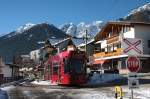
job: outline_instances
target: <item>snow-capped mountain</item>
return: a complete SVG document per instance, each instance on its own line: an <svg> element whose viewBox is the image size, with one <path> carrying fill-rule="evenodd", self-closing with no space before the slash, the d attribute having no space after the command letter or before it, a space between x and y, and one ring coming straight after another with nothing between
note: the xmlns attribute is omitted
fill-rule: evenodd
<svg viewBox="0 0 150 99"><path fill-rule="evenodd" d="M147 10L150 11L150 3L148 3L143 6L136 8L138 9L133 9L127 16L133 15L133 14Z"/></svg>
<svg viewBox="0 0 150 99"><path fill-rule="evenodd" d="M2 38L6 37L4 38L9 38L14 36L18 34L20 34L27 30L28 30L34 26L36 25L31 23L26 23L28 24L23 25L18 28L13 32L10 33L6 35L2 35L5 36ZM1 37L1 36L0 35L0 37Z"/></svg>
<svg viewBox="0 0 150 99"><path fill-rule="evenodd" d="M71 23L67 24L68 23L65 24L60 26L59 28L64 32L67 34L71 35L73 37L77 36L76 35L77 26L75 24Z"/></svg>
<svg viewBox="0 0 150 99"><path fill-rule="evenodd" d="M80 23L76 25L72 23L68 23L67 25L67 23L60 26L59 28L64 32L74 37L81 38L85 37L86 33L86 29L87 30L88 36L89 38L93 38L97 32L99 32L103 25L103 22L101 21L94 21L94 22L90 24L86 24L85 22L80 22Z"/></svg>
<svg viewBox="0 0 150 99"><path fill-rule="evenodd" d="M40 23L38 24L27 24L20 27L14 31L10 33L0 37L0 44L1 48L0 52L0 56L2 56L5 61L12 61L12 57L16 55L24 54L28 54L31 50L34 50L39 48L42 47L41 41L45 41L47 38L56 39L63 39L69 37L71 37L70 36L66 34L53 25L52 24L44 23Z"/></svg>
<svg viewBox="0 0 150 99"><path fill-rule="evenodd" d="M18 33L24 32L24 31L29 29L35 25L36 24L28 23L26 24L21 26L15 31Z"/></svg>
<svg viewBox="0 0 150 99"><path fill-rule="evenodd" d="M128 15L123 18L123 20L132 21L146 22L150 22L150 3L148 3L142 6L132 10Z"/></svg>

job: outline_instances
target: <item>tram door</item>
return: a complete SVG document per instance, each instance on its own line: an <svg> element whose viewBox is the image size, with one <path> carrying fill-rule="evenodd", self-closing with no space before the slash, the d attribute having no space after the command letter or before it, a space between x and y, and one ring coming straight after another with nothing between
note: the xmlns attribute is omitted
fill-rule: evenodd
<svg viewBox="0 0 150 99"><path fill-rule="evenodd" d="M60 82L60 63L58 62L53 62L52 67L53 67L52 70L52 81L58 83Z"/></svg>

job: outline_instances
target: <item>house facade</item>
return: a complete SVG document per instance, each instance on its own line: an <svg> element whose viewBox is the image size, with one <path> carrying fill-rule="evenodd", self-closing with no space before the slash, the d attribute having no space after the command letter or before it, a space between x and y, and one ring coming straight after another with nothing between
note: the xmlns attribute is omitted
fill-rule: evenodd
<svg viewBox="0 0 150 99"><path fill-rule="evenodd" d="M123 45L123 39L127 38L136 39L140 39L142 40L141 45L142 43L142 49L143 49L141 54L137 56L140 59L142 68L140 70L144 72L148 72L150 71L150 67L147 65L150 64L149 60L150 56L150 23L136 22L123 22L117 21L115 22L108 22L102 29L95 37L95 44L93 58L94 56L93 64L98 66L100 64L104 61L102 68L105 69L119 69L121 73L126 73L128 72L126 66L126 60L129 55L130 54L123 53L124 48Z"/></svg>

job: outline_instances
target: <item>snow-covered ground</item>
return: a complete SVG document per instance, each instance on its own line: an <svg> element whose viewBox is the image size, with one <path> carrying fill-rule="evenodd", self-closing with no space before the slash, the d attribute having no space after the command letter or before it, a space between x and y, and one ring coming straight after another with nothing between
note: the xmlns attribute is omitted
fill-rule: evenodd
<svg viewBox="0 0 150 99"><path fill-rule="evenodd" d="M141 86L137 89L133 89L134 97L137 99L150 99L150 86ZM131 90L127 87L129 86L124 86L122 87L124 94L125 92L125 97L124 95L125 98L123 99L129 99L129 98L131 95Z"/></svg>
<svg viewBox="0 0 150 99"><path fill-rule="evenodd" d="M9 85L11 86L8 86L0 88L0 99L8 99L7 91L9 91L15 88L13 85Z"/></svg>
<svg viewBox="0 0 150 99"><path fill-rule="evenodd" d="M0 89L4 91L8 91L14 89L16 87L12 85L11 85L4 87L0 88Z"/></svg>
<svg viewBox="0 0 150 99"><path fill-rule="evenodd" d="M124 77L118 74L102 74L94 73L92 77L91 77L87 83L87 85L97 85L107 83L112 81L119 80L123 79ZM52 83L49 81L35 81L31 82L32 84L41 85L57 85L57 83Z"/></svg>
<svg viewBox="0 0 150 99"><path fill-rule="evenodd" d="M42 85L48 85L52 84L48 81L34 81L30 83L33 83L31 84Z"/></svg>
<svg viewBox="0 0 150 99"><path fill-rule="evenodd" d="M22 82L22 86L15 86L11 85L1 88L0 95L0 99L7 99L7 95L6 91L11 93L12 90L16 90L15 87L17 87L17 90L20 89L22 94L26 97L31 97L28 99L32 99L34 95L34 97L37 97L44 96L49 98L56 99L115 99L115 95L114 88L116 86L108 87L102 87L104 86L93 88L83 88L65 87L50 87L48 86L52 84L48 81L33 81L32 84L35 84L39 86L30 87L29 86L26 90L25 86L23 86L26 82ZM95 72L89 81L88 84L96 85L99 84L103 85L103 83L107 83L116 80L120 80L125 78L118 74L105 74L101 75L96 73ZM134 98L137 99L150 99L150 84L142 84L144 85L140 85L138 89L134 89ZM131 91L128 87L127 85L122 85L124 86L121 86L124 94L123 99L130 99L131 95ZM46 85L44 86L40 86L41 85ZM148 76L147 78L149 78Z"/></svg>
<svg viewBox="0 0 150 99"><path fill-rule="evenodd" d="M42 89L46 92L45 93L51 94L49 93L54 93L55 91L55 94L59 93L58 96L59 97L64 97L62 96L71 97L66 99L71 99L69 98L74 99L115 99L115 96L114 87L107 87L103 88L101 87L99 88L88 88L72 89L58 89L44 88ZM148 88L147 89L144 85L144 87L142 87L138 89L134 89L134 99L150 99L150 87ZM131 90L127 88L129 87L127 86L122 86L123 92L124 94L123 99L130 99L131 97ZM60 99L64 99L66 98L62 98ZM61 93L63 94L60 94Z"/></svg>
<svg viewBox="0 0 150 99"><path fill-rule="evenodd" d="M91 88L87 88L83 89L85 88L75 89L59 89L43 88L43 89L46 93L50 93L57 92L55 93L63 92L64 95L68 97L71 97L71 99L115 99L115 95L114 88L116 86L111 86L113 87L107 87ZM112 81L124 79L124 77L118 74L104 74L102 75L95 73L88 82L89 85L96 85L98 84L103 85L101 84L107 83ZM140 89L134 89L134 98L139 99L150 99L150 85L146 86L148 85L143 85L138 88ZM125 86L121 86L124 94L123 99L130 99L131 97L131 91L128 87L127 85L123 85Z"/></svg>

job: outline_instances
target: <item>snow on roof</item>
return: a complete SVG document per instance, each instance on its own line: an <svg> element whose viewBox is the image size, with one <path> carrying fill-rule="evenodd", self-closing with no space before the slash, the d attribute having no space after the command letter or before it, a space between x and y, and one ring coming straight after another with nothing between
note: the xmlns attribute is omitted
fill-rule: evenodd
<svg viewBox="0 0 150 99"><path fill-rule="evenodd" d="M31 56L27 55L21 55L21 57L27 57L27 58Z"/></svg>
<svg viewBox="0 0 150 99"><path fill-rule="evenodd" d="M59 44L72 38L65 38L65 39L58 42L53 45L55 45Z"/></svg>
<svg viewBox="0 0 150 99"><path fill-rule="evenodd" d="M86 43L89 44L95 41L93 40L95 39L92 39ZM80 43L82 44L78 45L78 47L85 46L85 43Z"/></svg>

